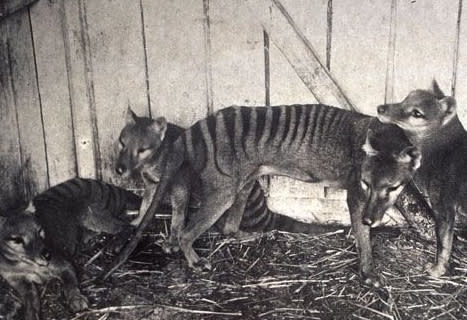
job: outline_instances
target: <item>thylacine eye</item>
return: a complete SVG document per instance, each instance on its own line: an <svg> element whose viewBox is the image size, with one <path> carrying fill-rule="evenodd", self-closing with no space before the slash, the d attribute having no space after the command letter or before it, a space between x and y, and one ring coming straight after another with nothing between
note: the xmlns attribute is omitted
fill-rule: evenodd
<svg viewBox="0 0 467 320"><path fill-rule="evenodd" d="M24 244L24 243L23 239L19 236L12 236L8 238L8 241L13 243L14 244L18 245L20 244Z"/></svg>
<svg viewBox="0 0 467 320"><path fill-rule="evenodd" d="M147 151L148 150L150 149L147 148L140 148L136 151L141 154Z"/></svg>
<svg viewBox="0 0 467 320"><path fill-rule="evenodd" d="M400 188L401 185L400 184L395 186L389 187L386 189L388 190L386 191L391 192L395 191Z"/></svg>
<svg viewBox="0 0 467 320"><path fill-rule="evenodd" d="M419 110L415 109L414 109L411 114L414 118L424 118L424 116Z"/></svg>

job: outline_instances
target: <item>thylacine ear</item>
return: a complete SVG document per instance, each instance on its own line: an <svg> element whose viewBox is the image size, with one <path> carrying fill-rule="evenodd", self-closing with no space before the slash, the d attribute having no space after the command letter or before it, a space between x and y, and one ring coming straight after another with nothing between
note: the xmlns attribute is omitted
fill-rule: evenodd
<svg viewBox="0 0 467 320"><path fill-rule="evenodd" d="M376 156L379 154L378 150L374 149L370 141L374 134L373 130L372 129L368 129L365 143L364 144L362 147L362 149L366 154L366 155L371 157Z"/></svg>
<svg viewBox="0 0 467 320"><path fill-rule="evenodd" d="M134 125L136 122L138 118L138 117L131 109L130 105L128 105L126 116L126 124L129 125Z"/></svg>
<svg viewBox="0 0 467 320"><path fill-rule="evenodd" d="M441 89L440 88L436 80L434 79L433 79L431 84L429 88L428 89L437 99L441 99L445 97L445 95Z"/></svg>
<svg viewBox="0 0 467 320"><path fill-rule="evenodd" d="M441 108L444 113L444 115L442 119L442 126L443 126L449 122L452 118L456 116L457 112L456 110L457 108L457 104L455 98L448 96L447 96L439 100L441 107Z"/></svg>
<svg viewBox="0 0 467 320"><path fill-rule="evenodd" d="M413 171L417 170L420 166L421 162L421 152L416 147L412 146L405 147L400 153L396 153L394 156L395 160L401 163L406 163L410 164L410 169Z"/></svg>
<svg viewBox="0 0 467 320"><path fill-rule="evenodd" d="M160 117L155 119L154 119L151 125L151 128L160 136L160 140L163 141L167 128L167 122L165 118L164 117Z"/></svg>

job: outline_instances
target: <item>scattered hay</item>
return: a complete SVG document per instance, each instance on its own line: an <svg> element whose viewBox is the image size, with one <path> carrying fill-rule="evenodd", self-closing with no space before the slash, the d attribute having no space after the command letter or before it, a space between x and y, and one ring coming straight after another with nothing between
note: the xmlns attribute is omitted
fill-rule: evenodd
<svg viewBox="0 0 467 320"><path fill-rule="evenodd" d="M273 232L249 239L239 240L229 239L213 234L208 234L194 244L201 257L209 257L214 269L208 272L196 273L189 270L182 254L164 255L157 244L163 237L162 233L148 233L128 262L105 283L95 283L94 278L114 259L110 253L99 254L83 270L83 291L91 300L91 310L75 315L69 315L64 307L58 283L51 283L43 295L44 319L60 319L64 318L97 320L116 319L168 319L172 320L185 319L464 319L467 312L467 262L465 249L455 249L450 276L437 279L426 277L423 273L423 266L429 261L433 261L435 250L433 244L421 243L407 233L387 232L376 234L374 238L374 253L377 269L384 284L382 289L367 288L360 283L357 269L358 263L353 239L342 231L313 236L280 232ZM83 267L99 250L80 255L79 264Z"/></svg>

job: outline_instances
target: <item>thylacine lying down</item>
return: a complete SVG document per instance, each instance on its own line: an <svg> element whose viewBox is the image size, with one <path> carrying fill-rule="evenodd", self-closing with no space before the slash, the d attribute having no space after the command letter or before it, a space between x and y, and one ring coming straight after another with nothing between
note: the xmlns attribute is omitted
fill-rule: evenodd
<svg viewBox="0 0 467 320"><path fill-rule="evenodd" d="M154 120L148 117L139 117L128 107L126 118L126 123L119 136L120 149L116 166L116 172L126 178L137 174L141 176L148 190L154 190L158 187L148 178L155 173L154 165L157 165L157 160L152 156L159 146L154 147L154 142L160 139L159 125L166 120L159 118ZM287 216L278 214L272 211L267 207L265 195L260 183L256 181L251 192L248 197L240 224L240 230L246 232L261 232L276 230L313 234L336 230L336 226L326 226L300 222ZM180 203L184 201L179 199L183 190L189 190L185 195L198 199L197 190L200 180L189 167L185 165L178 172L176 178L177 183L170 183L169 196L172 208L177 208ZM173 144L178 137L184 132L184 128L168 122L164 140L164 144ZM170 239L168 243L175 247L178 243L177 234L179 230L173 229L170 234ZM219 219L216 225L220 231L224 231L223 219ZM179 228L183 227L186 219L181 223L175 223L171 226ZM132 223L138 225L136 218Z"/></svg>
<svg viewBox="0 0 467 320"><path fill-rule="evenodd" d="M454 223L457 215L467 217L467 134L456 113L456 102L453 97L445 96L434 80L429 90L414 90L400 103L382 105L378 107L378 117L382 122L395 124L402 128L414 145L418 146L422 153L422 162L419 170L413 178L423 194L427 196L432 206L436 228L437 248L436 263L427 265L427 270L430 275L438 277L444 274L447 269L452 248Z"/></svg>
<svg viewBox="0 0 467 320"><path fill-rule="evenodd" d="M123 233L122 237L128 236L133 227L124 220L124 215L129 211L137 210L141 203L141 198L131 192L97 180L74 178L54 186L34 197L33 204L26 211L21 208L7 212L8 217L0 217L0 274L19 295L23 302L24 308L24 316L26 320L39 319L40 309L40 301L37 287L54 278L62 281L66 300L73 311L78 311L87 307L87 299L79 292L77 276L72 262L78 246L97 233L118 234Z"/></svg>
<svg viewBox="0 0 467 320"><path fill-rule="evenodd" d="M166 126L164 121L159 121L159 138L154 142L155 150L150 156L155 158L151 179L159 184L134 237L120 253L114 266L106 273L105 278L122 263L132 251L167 189L174 180L182 165L193 171L199 179L200 184L198 188L201 199L201 206L195 219L191 219L178 233L178 242L191 267L198 266L201 261L192 247L194 240L216 222L226 211L224 231L237 232L240 223L246 199L257 177L264 175L282 175L309 182L325 182L348 190L348 203L354 233L360 257L360 269L366 283L379 285L373 266L370 241L370 227L362 224L363 212L371 212L372 216L382 217L385 211L394 201L419 164L421 155L410 143L401 130L395 126L378 123L375 119L361 114L323 105L293 105L276 107L231 107L221 110L196 123L185 131L173 144L164 144ZM179 212L174 212L172 222L177 224L184 213L188 197L184 195L179 205ZM366 147L367 155L362 151L370 126L373 133ZM377 142L381 139L389 140L387 144ZM208 263L204 262L200 265L206 267Z"/></svg>

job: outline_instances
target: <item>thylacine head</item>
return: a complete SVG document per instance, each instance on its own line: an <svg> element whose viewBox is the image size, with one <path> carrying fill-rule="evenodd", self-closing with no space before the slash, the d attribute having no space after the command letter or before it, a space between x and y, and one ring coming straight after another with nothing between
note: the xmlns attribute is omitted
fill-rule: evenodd
<svg viewBox="0 0 467 320"><path fill-rule="evenodd" d="M39 274L44 273L51 259L51 254L44 242L45 235L44 231L32 214L28 214L24 212L6 218L4 217L0 218L0 250L2 258L0 261L0 270L2 274L6 273L5 279L10 274L17 273L34 278L35 282L41 283L43 280Z"/></svg>
<svg viewBox="0 0 467 320"><path fill-rule="evenodd" d="M411 140L416 143L422 142L434 135L438 134L441 127L445 127L448 123L456 117L456 102L454 98L449 96L444 95L436 81L434 79L429 90L418 89L411 92L408 95L402 102L377 106L378 119L384 123L391 123L395 124L405 131Z"/></svg>
<svg viewBox="0 0 467 320"><path fill-rule="evenodd" d="M128 107L126 118L126 124L120 133L119 142L120 149L116 167L116 172L120 175L126 177L135 173L140 173L142 169L145 165L154 165L154 158L161 147L167 135L169 134L168 129L172 128L181 133L182 129L178 129L175 125L169 125L164 117L153 119L146 117L139 117Z"/></svg>
<svg viewBox="0 0 467 320"><path fill-rule="evenodd" d="M363 222L373 227L379 226L385 213L396 201L398 196L405 186L412 178L415 172L420 165L421 157L420 151L410 143L401 130L394 126L385 125L379 131L368 130L366 141L362 148L366 154L361 167L360 186L367 200L364 211Z"/></svg>

